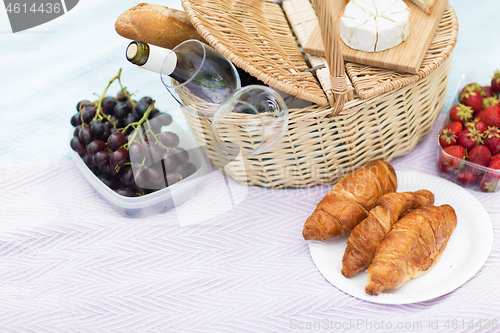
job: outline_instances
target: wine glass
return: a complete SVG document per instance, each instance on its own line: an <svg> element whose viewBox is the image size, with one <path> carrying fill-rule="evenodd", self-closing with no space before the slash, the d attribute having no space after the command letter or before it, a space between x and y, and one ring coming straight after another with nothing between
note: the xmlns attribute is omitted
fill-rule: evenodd
<svg viewBox="0 0 500 333"><path fill-rule="evenodd" d="M219 105L212 118L212 129L213 135L218 145L227 153L231 155L239 155L246 156L260 153L266 150L278 142L285 133L288 123L288 109L282 97L274 90L266 86L258 85L251 85L242 88L231 95Z"/></svg>

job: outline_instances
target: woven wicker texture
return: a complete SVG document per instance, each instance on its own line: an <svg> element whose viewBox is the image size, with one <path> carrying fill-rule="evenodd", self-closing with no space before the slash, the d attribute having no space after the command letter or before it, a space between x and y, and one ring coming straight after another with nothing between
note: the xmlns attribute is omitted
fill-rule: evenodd
<svg viewBox="0 0 500 333"><path fill-rule="evenodd" d="M440 22L426 54L424 57L420 70L417 74L407 74L381 68L358 64L356 63L346 62L345 66L349 77L359 98L364 99L370 98L405 86L421 79L433 72L442 63L449 57L456 43L458 35L458 25L456 16L451 6L448 6ZM285 0L283 3L283 9L300 43L305 44L318 22L316 14L309 0ZM327 94L331 86L329 82L329 77L330 73L328 67L317 71L318 78ZM322 58L315 56L309 56L312 66L318 66Z"/></svg>
<svg viewBox="0 0 500 333"><path fill-rule="evenodd" d="M216 166L221 167L236 180L243 184L277 188L290 187L304 187L333 182L354 169L377 159L388 161L408 153L427 135L444 104L448 83L448 75L451 68L451 53L456 42L458 26L453 9L448 7L424 61L425 66L418 75L404 75L387 70L347 63L346 68L357 92L345 103L341 113L331 118L332 109L328 106L314 105L300 109L289 109L290 123L284 137L275 146L261 154L234 159L222 151L214 141L209 118L200 117L185 111L185 117L195 138ZM305 33L308 24L313 28L317 21L300 13L311 7L310 1L298 0L285 0L283 6L300 42L300 30ZM327 62L320 57L309 57L312 66L322 66ZM330 80L328 69L319 69L328 73L320 82L326 86ZM372 96L361 99L359 89L365 93L373 88ZM370 76L371 87L363 80L364 76ZM242 134L241 143L251 140ZM241 126L245 128L245 122L252 119L241 119ZM294 25L299 17L305 19L298 25ZM290 7L296 8L297 12L290 14ZM193 96L181 95L182 100Z"/></svg>
<svg viewBox="0 0 500 333"><path fill-rule="evenodd" d="M300 51L283 12L280 6L266 1L256 0L233 1L229 0L191 0L183 2L183 6L191 21L198 31L208 43L220 52L236 65L267 84L292 95L325 106L328 102L322 89L318 84L311 72L305 70L309 68Z"/></svg>
<svg viewBox="0 0 500 333"><path fill-rule="evenodd" d="M435 71L424 79L408 87L367 100L362 103L349 102L340 115L333 117L328 116L331 111L329 107L315 105L307 108L290 110L290 122L286 133L282 140L266 152L253 156L233 160L220 149L213 140L210 119L196 116L187 111L183 112L198 144L203 146L208 156L217 167L224 167L225 172L242 184L279 188L286 187L306 187L314 185L333 182L346 173L377 159L389 161L396 157L406 155L428 134L436 118L443 106L448 84L447 76L451 68L451 57ZM242 119L242 127L246 126Z"/></svg>

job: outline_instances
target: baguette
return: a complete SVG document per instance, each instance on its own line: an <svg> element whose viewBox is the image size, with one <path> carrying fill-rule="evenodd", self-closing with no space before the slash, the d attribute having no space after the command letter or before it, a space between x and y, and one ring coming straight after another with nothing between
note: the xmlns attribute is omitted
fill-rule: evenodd
<svg viewBox="0 0 500 333"><path fill-rule="evenodd" d="M172 49L179 44L190 39L196 39L200 41L205 42L204 40L191 23L185 12L154 4L141 3L124 12L119 16L115 23L115 30L121 36L128 39L140 41L169 49Z"/></svg>

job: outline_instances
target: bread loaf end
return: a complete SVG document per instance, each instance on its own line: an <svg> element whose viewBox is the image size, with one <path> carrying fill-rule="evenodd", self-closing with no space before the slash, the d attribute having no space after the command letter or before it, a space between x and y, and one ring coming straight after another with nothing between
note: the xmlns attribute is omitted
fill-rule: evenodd
<svg viewBox="0 0 500 333"><path fill-rule="evenodd" d="M140 41L169 49L173 49L177 45L188 39L196 39L204 42L204 40L199 34L191 23L185 12L154 4L141 3L124 12L119 16L115 23L115 30L121 36L128 39Z"/></svg>

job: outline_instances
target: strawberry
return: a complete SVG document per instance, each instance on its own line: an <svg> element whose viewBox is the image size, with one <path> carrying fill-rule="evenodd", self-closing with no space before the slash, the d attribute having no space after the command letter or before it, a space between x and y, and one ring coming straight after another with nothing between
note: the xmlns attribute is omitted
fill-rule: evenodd
<svg viewBox="0 0 500 333"><path fill-rule="evenodd" d="M444 129L448 129L456 133L458 133L463 130L463 125L462 123L458 121L454 121L447 124L444 128Z"/></svg>
<svg viewBox="0 0 500 333"><path fill-rule="evenodd" d="M480 178L479 187L484 191L490 192L494 192L497 187L498 183L500 179L500 159L492 159L488 165L488 169L486 173Z"/></svg>
<svg viewBox="0 0 500 333"><path fill-rule="evenodd" d="M482 174L484 175L480 175L478 181L479 187L482 191L487 192L493 192L495 191L499 181L491 177L487 174Z"/></svg>
<svg viewBox="0 0 500 333"><path fill-rule="evenodd" d="M482 86L479 84L475 82L467 84L461 91L460 94L465 91L470 89L477 90L484 98L485 94L485 93Z"/></svg>
<svg viewBox="0 0 500 333"><path fill-rule="evenodd" d="M469 151L468 157L468 161L474 164L484 167L486 167L490 161L491 157L491 152L487 146L483 145L477 145ZM473 170L480 171L478 167Z"/></svg>
<svg viewBox="0 0 500 333"><path fill-rule="evenodd" d="M475 129L481 133L484 133L487 129L488 128L485 123L478 118L476 118L472 121L464 124L467 128L471 127L471 128Z"/></svg>
<svg viewBox="0 0 500 333"><path fill-rule="evenodd" d="M477 130L481 133L484 133L487 129L488 128L486 124L482 121L481 120L477 121L474 127Z"/></svg>
<svg viewBox="0 0 500 333"><path fill-rule="evenodd" d="M457 169L460 165L465 159L467 155L467 152L464 147L457 145L452 145L454 146L449 146L443 149L442 154L444 161L446 161L453 169Z"/></svg>
<svg viewBox="0 0 500 333"><path fill-rule="evenodd" d="M484 122L487 126L496 127L500 128L500 107L498 106L491 106L481 111L477 114L477 118L478 118Z"/></svg>
<svg viewBox="0 0 500 333"><path fill-rule="evenodd" d="M474 111L473 112L472 108L463 104L458 104L453 106L450 110L450 119L453 123L453 121L457 121L463 123L468 122L472 120Z"/></svg>
<svg viewBox="0 0 500 333"><path fill-rule="evenodd" d="M459 96L459 99L460 103L469 106L473 109L474 112L478 112L482 110L483 97L481 95L480 91L477 90L473 88L473 86L468 85L462 89L462 91Z"/></svg>
<svg viewBox="0 0 500 333"><path fill-rule="evenodd" d="M483 105L482 107L483 109L487 108L491 106L499 106L500 102L500 100L496 97L485 97L487 98L483 98Z"/></svg>
<svg viewBox="0 0 500 333"><path fill-rule="evenodd" d="M476 123L481 119L477 118L473 118L473 119L463 124L463 125L465 128L470 127L474 128Z"/></svg>
<svg viewBox="0 0 500 333"><path fill-rule="evenodd" d="M496 170L500 170L500 160L497 158L493 159L492 159L488 165L488 168ZM496 172L495 173L496 175ZM500 177L499 178L500 180Z"/></svg>
<svg viewBox="0 0 500 333"><path fill-rule="evenodd" d="M456 176L458 181L466 185L473 184L477 181L478 177L477 173L476 173L471 170L467 168L463 168L458 171Z"/></svg>
<svg viewBox="0 0 500 333"><path fill-rule="evenodd" d="M445 173L453 173L453 169L444 159L442 155L440 159L439 158L438 166L439 170L440 170Z"/></svg>
<svg viewBox="0 0 500 333"><path fill-rule="evenodd" d="M482 134L478 131L477 130L470 127L468 127L463 130L457 134L457 144L461 146L469 151L477 145L482 143Z"/></svg>
<svg viewBox="0 0 500 333"><path fill-rule="evenodd" d="M494 159L488 164L488 168L486 174L485 174L488 178L496 180L500 180L500 159Z"/></svg>
<svg viewBox="0 0 500 333"><path fill-rule="evenodd" d="M483 86L482 88L485 94L484 94L483 98L498 97L498 93L494 92L491 86Z"/></svg>
<svg viewBox="0 0 500 333"><path fill-rule="evenodd" d="M457 136L455 132L447 128L444 128L439 136L439 143L442 148L444 148L448 146L455 145L457 144Z"/></svg>
<svg viewBox="0 0 500 333"><path fill-rule="evenodd" d="M491 84L491 88L494 92L499 93L500 93L500 70L496 70L494 73L494 75L492 78Z"/></svg>
<svg viewBox="0 0 500 333"><path fill-rule="evenodd" d="M500 153L499 153L492 155L490 163L495 159L500 159Z"/></svg>
<svg viewBox="0 0 500 333"><path fill-rule="evenodd" d="M484 133L484 145L489 148L492 154L496 154L500 152L500 130L496 127L488 127L488 128Z"/></svg>

